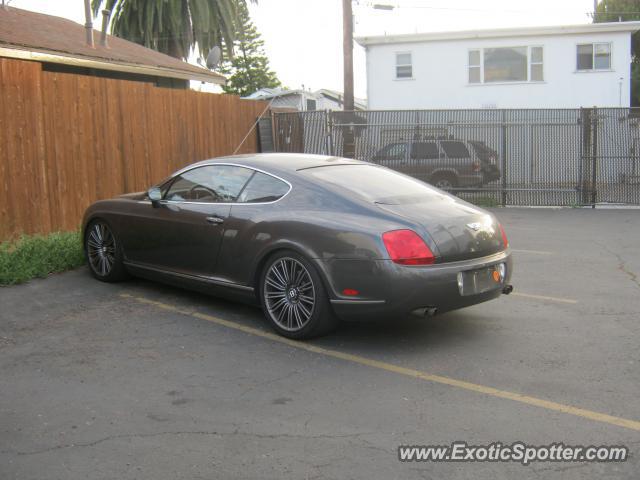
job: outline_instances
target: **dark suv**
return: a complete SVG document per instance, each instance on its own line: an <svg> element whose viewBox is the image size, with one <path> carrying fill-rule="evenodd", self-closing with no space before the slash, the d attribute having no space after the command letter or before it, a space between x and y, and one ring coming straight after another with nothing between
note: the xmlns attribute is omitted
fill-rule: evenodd
<svg viewBox="0 0 640 480"><path fill-rule="evenodd" d="M469 187L482 185L500 178L500 172L495 163L498 156L496 151L487 146L484 142L473 140L469 141L454 139L428 139L417 141L407 141L388 144L377 152L372 159L373 162L409 175L432 184L441 189L450 189L458 187Z"/></svg>

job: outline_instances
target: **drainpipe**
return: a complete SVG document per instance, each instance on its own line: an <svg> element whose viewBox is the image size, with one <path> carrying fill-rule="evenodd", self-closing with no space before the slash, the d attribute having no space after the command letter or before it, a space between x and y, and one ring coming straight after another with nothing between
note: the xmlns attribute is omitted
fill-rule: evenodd
<svg viewBox="0 0 640 480"><path fill-rule="evenodd" d="M92 15L90 3L90 0L84 0L85 8L85 17L86 23L85 21L86 41L87 45L93 48L94 46L93 34Z"/></svg>
<svg viewBox="0 0 640 480"><path fill-rule="evenodd" d="M111 11L106 9L101 12L103 16L102 21L102 31L100 41L100 46L107 48L108 44L107 29L108 29L109 21Z"/></svg>

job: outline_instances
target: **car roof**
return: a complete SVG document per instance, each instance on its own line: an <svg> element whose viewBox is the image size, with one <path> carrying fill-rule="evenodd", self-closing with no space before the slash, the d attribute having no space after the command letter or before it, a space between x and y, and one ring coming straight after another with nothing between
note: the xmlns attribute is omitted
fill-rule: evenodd
<svg viewBox="0 0 640 480"><path fill-rule="evenodd" d="M250 154L219 157L206 160L190 165L186 168L193 168L197 166L221 163L228 163L241 165L274 173L292 173L301 170L326 166L344 165L361 164L366 165L370 163L336 156L332 156L297 153L261 153L259 154Z"/></svg>

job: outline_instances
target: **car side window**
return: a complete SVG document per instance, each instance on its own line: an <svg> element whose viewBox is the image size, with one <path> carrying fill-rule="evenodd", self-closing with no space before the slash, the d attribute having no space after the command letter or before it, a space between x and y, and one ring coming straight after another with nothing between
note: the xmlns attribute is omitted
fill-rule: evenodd
<svg viewBox="0 0 640 480"><path fill-rule="evenodd" d="M411 159L439 159L439 152L437 144L434 142L416 142L412 144Z"/></svg>
<svg viewBox="0 0 640 480"><path fill-rule="evenodd" d="M253 173L251 169L237 166L225 165L211 165L192 169L176 177L163 198L170 201L216 203L227 203L234 202Z"/></svg>
<svg viewBox="0 0 640 480"><path fill-rule="evenodd" d="M440 144L447 157L452 158L457 158L470 157L470 153L464 143L459 141L441 141Z"/></svg>
<svg viewBox="0 0 640 480"><path fill-rule="evenodd" d="M404 160L406 152L406 143L396 143L387 146L378 152L375 156L376 159L387 160Z"/></svg>
<svg viewBox="0 0 640 480"><path fill-rule="evenodd" d="M273 202L283 197L289 190L288 184L272 176L260 172L256 172L239 196L237 201L241 203L256 203Z"/></svg>

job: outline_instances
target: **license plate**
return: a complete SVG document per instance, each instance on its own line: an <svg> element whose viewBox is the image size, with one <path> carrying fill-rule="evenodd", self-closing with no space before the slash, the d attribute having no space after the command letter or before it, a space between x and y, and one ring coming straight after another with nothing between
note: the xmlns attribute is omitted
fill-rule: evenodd
<svg viewBox="0 0 640 480"><path fill-rule="evenodd" d="M466 271L458 273L458 285L461 295L465 296L478 294L502 287L505 274L505 264L498 264L493 266L475 270Z"/></svg>

